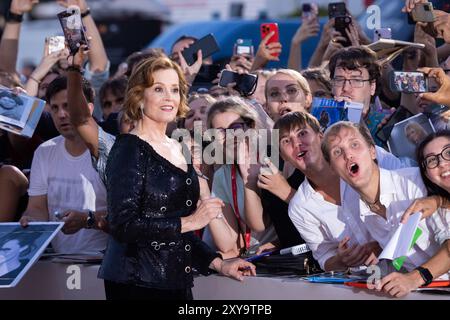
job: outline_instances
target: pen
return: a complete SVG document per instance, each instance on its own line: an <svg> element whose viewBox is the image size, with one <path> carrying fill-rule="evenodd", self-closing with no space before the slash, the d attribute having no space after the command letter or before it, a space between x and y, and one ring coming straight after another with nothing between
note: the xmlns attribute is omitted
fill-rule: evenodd
<svg viewBox="0 0 450 320"><path fill-rule="evenodd" d="M265 256L267 256L279 250L272 250L274 251L269 251L261 253L262 254L252 256L245 259L246 261L250 262L256 260Z"/></svg>

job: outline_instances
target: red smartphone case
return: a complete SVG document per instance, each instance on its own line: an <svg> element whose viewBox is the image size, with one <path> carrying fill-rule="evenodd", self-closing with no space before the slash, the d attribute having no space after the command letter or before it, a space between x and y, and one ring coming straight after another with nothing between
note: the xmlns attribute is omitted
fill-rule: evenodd
<svg viewBox="0 0 450 320"><path fill-rule="evenodd" d="M278 24L276 23L263 23L260 28L261 34L261 39L264 39L269 33L273 31L275 32L269 39L267 43L268 44L275 42L279 42L279 35ZM278 56L280 54L271 54L274 56Z"/></svg>

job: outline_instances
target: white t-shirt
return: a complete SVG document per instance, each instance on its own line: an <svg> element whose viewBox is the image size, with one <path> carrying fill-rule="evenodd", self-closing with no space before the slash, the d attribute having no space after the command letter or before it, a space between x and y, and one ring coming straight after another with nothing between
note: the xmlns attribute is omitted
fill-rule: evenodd
<svg viewBox="0 0 450 320"><path fill-rule="evenodd" d="M418 168L406 168L392 171L380 169L380 201L386 208L386 219L375 213L371 212L369 208L364 203L357 192L343 181L341 179L341 195L343 210L353 213L356 216L365 224L371 236L379 243L382 248L386 246L400 224L401 217L414 200L426 196L426 188L423 182ZM430 217L420 221L419 227L422 231L421 235L408 253L407 258L404 263L404 267L409 271L423 264L436 254L439 249L442 242L446 240L447 234L445 228L439 227L443 224L438 224L440 217L438 214L434 214Z"/></svg>
<svg viewBox="0 0 450 320"><path fill-rule="evenodd" d="M232 190L231 171L231 165L223 165L215 172L213 180L212 193L215 197L219 198L233 208L234 206ZM251 237L249 250L254 250L260 245L277 239L275 228L271 224L266 230L259 232L251 232ZM244 184L242 178L239 173L239 170L236 170L237 199L241 220L245 222L244 193ZM212 236L208 227L205 230L203 237L203 241L204 241L213 248L216 248Z"/></svg>
<svg viewBox="0 0 450 320"><path fill-rule="evenodd" d="M81 156L75 157L71 156L67 151L64 144L65 140L63 136L58 136L40 145L35 152L30 173L30 186L28 192L30 196L39 196L46 195L50 221L57 221L54 214L55 211L64 212L68 210L74 210L83 212L92 211L105 211L107 207L105 187L98 174L92 166L88 149ZM106 246L107 234L98 230L83 228L74 234L68 235L59 232L52 242L54 250L60 253L75 253L104 250Z"/></svg>

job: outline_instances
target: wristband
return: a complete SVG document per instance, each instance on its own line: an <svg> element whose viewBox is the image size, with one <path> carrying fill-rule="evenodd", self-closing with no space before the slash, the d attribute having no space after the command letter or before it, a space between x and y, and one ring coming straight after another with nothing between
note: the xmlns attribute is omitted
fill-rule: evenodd
<svg viewBox="0 0 450 320"><path fill-rule="evenodd" d="M88 9L83 13L81 13L81 18L85 18L86 16L90 15L91 11L90 13L90 8L86 8Z"/></svg>
<svg viewBox="0 0 450 320"><path fill-rule="evenodd" d="M20 23L23 21L23 15L19 14L16 14L10 11L9 11L6 17L6 20L7 22Z"/></svg>
<svg viewBox="0 0 450 320"><path fill-rule="evenodd" d="M38 85L42 82L36 79L36 78L31 75L30 74L29 79L30 79L34 81L35 81Z"/></svg>
<svg viewBox="0 0 450 320"><path fill-rule="evenodd" d="M67 71L72 71L77 72L81 74L83 73L81 67L79 66L73 65L69 65L71 66L67 67Z"/></svg>

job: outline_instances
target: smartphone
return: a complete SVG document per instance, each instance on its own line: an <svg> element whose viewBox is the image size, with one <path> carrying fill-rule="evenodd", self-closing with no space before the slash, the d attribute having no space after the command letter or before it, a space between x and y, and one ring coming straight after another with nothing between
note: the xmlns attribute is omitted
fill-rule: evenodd
<svg viewBox="0 0 450 320"><path fill-rule="evenodd" d="M219 51L220 49L216 40L213 34L209 34L204 37L198 40L185 49L181 52L186 61L189 66L193 65L197 59L197 53L200 49L202 52L203 59L206 58Z"/></svg>
<svg viewBox="0 0 450 320"><path fill-rule="evenodd" d="M254 48L252 44L252 40L250 39L237 39L237 40L234 46L233 54L236 55L246 55L253 56L254 54Z"/></svg>
<svg viewBox="0 0 450 320"><path fill-rule="evenodd" d="M430 87L429 85L430 83L428 77L424 73L420 72L391 71L390 76L390 86L391 90L399 92L408 93L418 93L429 92ZM437 84L435 84L433 89L436 89Z"/></svg>
<svg viewBox="0 0 450 320"><path fill-rule="evenodd" d="M309 20L310 21L316 19L318 14L318 8L317 4L313 3L304 3L302 6L302 20L305 21Z"/></svg>
<svg viewBox="0 0 450 320"><path fill-rule="evenodd" d="M261 37L261 39L264 39L270 32L274 31L274 33L269 39L267 43L268 44L275 42L279 42L279 33L278 24L276 23L264 23L260 25ZM273 53L272 55L277 57L278 55L279 57L279 53Z"/></svg>
<svg viewBox="0 0 450 320"><path fill-rule="evenodd" d="M257 76L253 74L239 74L239 73L227 70L223 70L220 77L219 82L219 86L225 88L231 83L237 83L233 88L238 91L241 95L246 96L252 95L256 88L257 82Z"/></svg>
<svg viewBox="0 0 450 320"><path fill-rule="evenodd" d="M387 123L375 133L376 137L385 143L389 140L391 132L395 124L408 118L414 115L407 109L402 106L399 106L389 119Z"/></svg>
<svg viewBox="0 0 450 320"><path fill-rule="evenodd" d="M335 2L333 3L329 3L328 8L328 14L330 19L335 18L341 16L346 16L347 14L346 4L343 2Z"/></svg>
<svg viewBox="0 0 450 320"><path fill-rule="evenodd" d="M88 40L86 34L85 28L82 22L81 18L80 11L74 8L69 8L64 11L57 14L59 20L63 30L65 38L67 42L71 55L75 55L82 44L88 45Z"/></svg>
<svg viewBox="0 0 450 320"><path fill-rule="evenodd" d="M378 28L380 29L375 29L374 33L373 42L375 42L381 39L392 39L392 32L391 28Z"/></svg>
<svg viewBox="0 0 450 320"><path fill-rule="evenodd" d="M427 2L423 3L416 3L414 8L411 12L411 17L414 22L434 22L436 18L435 17L433 9L433 4L430 2Z"/></svg>
<svg viewBox="0 0 450 320"><path fill-rule="evenodd" d="M352 18L351 17L347 15L348 16L341 16L335 17L335 30L340 32L342 36L346 38L346 40L341 42L344 47L348 47L352 45L346 31L349 27L349 26L352 22Z"/></svg>
<svg viewBox="0 0 450 320"><path fill-rule="evenodd" d="M52 53L60 51L64 49L65 49L65 37L63 36L49 36L51 37L47 37L46 40L48 44L48 54L52 54Z"/></svg>

